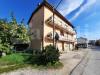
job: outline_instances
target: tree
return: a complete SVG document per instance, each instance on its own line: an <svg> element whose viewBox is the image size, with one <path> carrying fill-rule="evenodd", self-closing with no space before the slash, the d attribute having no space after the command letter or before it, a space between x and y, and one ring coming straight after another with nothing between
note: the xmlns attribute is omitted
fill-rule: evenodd
<svg viewBox="0 0 100 75"><path fill-rule="evenodd" d="M7 21L4 19L0 19L0 51L3 51L7 53L9 52L11 46L10 45L8 38L8 27L9 29Z"/></svg>
<svg viewBox="0 0 100 75"><path fill-rule="evenodd" d="M30 42L28 34L28 30L25 26L23 22L22 22L18 24L16 19L12 14L11 19L11 20L9 23L8 21L4 19L0 19L0 50L3 51L7 51L7 53L9 49L10 50L14 45L15 44L22 43L20 44L29 43Z"/></svg>

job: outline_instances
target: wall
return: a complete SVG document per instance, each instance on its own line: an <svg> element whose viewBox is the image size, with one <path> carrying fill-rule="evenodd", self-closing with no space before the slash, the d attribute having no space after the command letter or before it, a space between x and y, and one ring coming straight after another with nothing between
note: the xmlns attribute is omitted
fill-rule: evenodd
<svg viewBox="0 0 100 75"><path fill-rule="evenodd" d="M46 20L52 16L53 16L52 10L51 12L47 7L43 6L44 7L40 7L42 8L38 10L33 16L29 24L30 28L30 33L32 34L32 38L33 38L31 43L31 47L35 49L41 49L43 45L44 47L48 45L53 44L53 41L48 41L50 42L45 41L45 39L46 35L50 32L53 32L53 27L49 27L51 26L47 25ZM67 24L61 19L56 15L55 14L55 18L56 18L64 24L66 24L69 30L73 31L72 27L71 27ZM64 42L64 48L65 52L69 51L69 43ZM62 46L63 42L58 42L57 45L60 51L63 49ZM67 35L68 35L68 39L73 39L73 37L69 34L67 34L65 31L64 34L66 37L67 39ZM56 32L60 34L60 30L58 29L56 29ZM72 45L71 48L72 50Z"/></svg>
<svg viewBox="0 0 100 75"><path fill-rule="evenodd" d="M31 20L29 24L30 28L31 38L32 38L31 41L32 39L31 44L31 48L37 49L41 49L42 43L43 29L44 15L44 8L43 7L40 9L33 15Z"/></svg>
<svg viewBox="0 0 100 75"><path fill-rule="evenodd" d="M51 12L47 7L44 7L44 40L45 38L45 37L49 32L53 32L53 27L50 27L48 24L47 26L46 20L52 16L53 16L52 10ZM69 43L64 42L64 47L65 52L70 51L68 50L74 48L71 46L69 46ZM61 21L66 24L69 30L73 31L72 27L71 27L67 24L55 14L55 18L59 21ZM60 51L62 51L62 44L63 42L58 42L57 45ZM71 36L71 35L66 33L65 31L64 34L66 37L66 39L68 34L68 39L72 39L73 41L73 36ZM53 44L53 40L52 42L48 42L44 41L44 46L51 44ZM54 30L59 34L60 34L60 30L58 29Z"/></svg>

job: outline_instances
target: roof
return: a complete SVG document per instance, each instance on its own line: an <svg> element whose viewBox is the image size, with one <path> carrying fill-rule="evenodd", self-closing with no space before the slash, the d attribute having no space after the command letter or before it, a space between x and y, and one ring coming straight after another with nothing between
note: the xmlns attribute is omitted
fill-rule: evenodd
<svg viewBox="0 0 100 75"><path fill-rule="evenodd" d="M82 37L78 37L80 38L76 38L79 39L87 40L89 39Z"/></svg>
<svg viewBox="0 0 100 75"><path fill-rule="evenodd" d="M43 1L36 9L31 15L30 19L28 21L28 25L30 21L31 21L32 17L42 6L46 6L48 8L53 12L53 6L46 1ZM54 10L54 14L55 14L63 20L65 22L69 24L67 25L69 25L73 28L75 27L62 15L55 9Z"/></svg>

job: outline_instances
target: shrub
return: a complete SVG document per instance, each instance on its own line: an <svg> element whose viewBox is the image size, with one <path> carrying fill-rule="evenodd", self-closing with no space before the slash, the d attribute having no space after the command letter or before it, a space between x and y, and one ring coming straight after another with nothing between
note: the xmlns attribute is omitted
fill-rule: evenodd
<svg viewBox="0 0 100 75"><path fill-rule="evenodd" d="M59 62L59 57L60 55L59 50L54 47L55 46L50 45L48 46L46 46L44 50L41 51L41 50L34 51L34 54L27 60L31 62L29 63L40 65L47 65L49 63L55 64L58 60Z"/></svg>
<svg viewBox="0 0 100 75"><path fill-rule="evenodd" d="M29 61L29 63L34 64L41 65L45 65L45 61L46 63L45 59L45 55L43 55L43 51L37 51L39 50L35 51L34 51L33 55L30 56L27 61Z"/></svg>
<svg viewBox="0 0 100 75"><path fill-rule="evenodd" d="M59 57L60 55L59 50L54 47L55 46L50 45L48 46L46 46L45 49L46 61L47 63L51 62L52 63L56 63L54 62L59 61Z"/></svg>

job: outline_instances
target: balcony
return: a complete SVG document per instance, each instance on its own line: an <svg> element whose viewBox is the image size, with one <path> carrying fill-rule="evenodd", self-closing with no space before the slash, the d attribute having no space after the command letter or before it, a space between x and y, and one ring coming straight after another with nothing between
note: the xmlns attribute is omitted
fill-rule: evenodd
<svg viewBox="0 0 100 75"><path fill-rule="evenodd" d="M55 28L62 30L70 34L75 35L75 32L72 28L72 30L63 22L59 20L54 17L54 20ZM47 19L46 23L51 26L53 27L53 17L49 17L51 18Z"/></svg>
<svg viewBox="0 0 100 75"><path fill-rule="evenodd" d="M67 36L63 36L59 34L58 33L59 37L59 41L64 42L75 42L75 40L73 39L68 39ZM49 32L45 38L47 40L51 40L52 42L53 38L53 33L51 31L50 34Z"/></svg>

